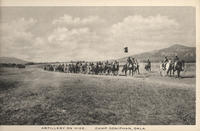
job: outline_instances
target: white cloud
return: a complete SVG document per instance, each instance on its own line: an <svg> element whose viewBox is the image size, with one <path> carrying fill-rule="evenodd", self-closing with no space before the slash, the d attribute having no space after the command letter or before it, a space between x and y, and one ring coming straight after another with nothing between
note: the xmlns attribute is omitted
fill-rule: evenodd
<svg viewBox="0 0 200 131"><path fill-rule="evenodd" d="M129 16L123 19L122 21L112 25L110 29L111 35L113 42L113 44L127 46L131 49L132 52L129 52L132 54L139 53L143 51L149 51L149 49L156 49L168 46L171 44L174 44L175 40L177 42L178 37L174 37L180 32L180 27L178 23L178 22L165 16L161 16L161 15L145 17L138 15L134 15L136 16Z"/></svg>
<svg viewBox="0 0 200 131"><path fill-rule="evenodd" d="M80 25L86 25L90 24L103 23L106 21L98 16L89 16L85 18L75 17L73 17L69 15L65 14L64 16L57 19L53 20L52 24L59 24L57 25L61 24L72 25L77 25L75 26Z"/></svg>
<svg viewBox="0 0 200 131"><path fill-rule="evenodd" d="M56 27L53 31L48 29L47 33L41 36L37 36L31 32L36 25L37 21L33 18L27 19L22 18L17 20L6 23L3 24L1 30L2 34L1 39L1 56L19 57L26 60L41 61L64 61L74 59L82 59L86 58L90 59L94 57L97 53L97 51L93 49L92 45L96 43L99 39L95 31L91 31L89 27L72 28L69 29L63 26ZM83 23L89 23L93 19L82 19ZM88 55L92 54L92 57L88 57Z"/></svg>
<svg viewBox="0 0 200 131"><path fill-rule="evenodd" d="M92 35L92 32L90 32L89 28L84 27L84 28L73 29L69 30L68 28L64 27L59 27L55 29L48 37L49 42L52 43L54 42L52 41L59 41L57 42L64 41L72 41L80 39L84 39L83 38L86 40L88 39L86 38L91 36L89 35Z"/></svg>
<svg viewBox="0 0 200 131"><path fill-rule="evenodd" d="M32 37L32 33L28 31L37 23L37 20L36 20L32 18L25 20L27 19L22 18L8 23L2 23L1 27L2 35L3 37L14 38L12 39L19 38L23 38L27 39L25 38L30 39L28 38Z"/></svg>
<svg viewBox="0 0 200 131"><path fill-rule="evenodd" d="M94 44L99 40L99 36L97 36L96 32L91 31L89 28L85 27L81 28L77 28L69 29L65 27L57 27L52 33L51 32L47 38L48 42L48 46L49 48L48 52L54 53L54 57L63 61L65 60L69 60L74 59L79 60L87 57L88 59L88 55L93 54L92 58L94 57L94 53L96 56L96 52L92 46ZM61 57L64 56L66 57Z"/></svg>
<svg viewBox="0 0 200 131"><path fill-rule="evenodd" d="M90 28L90 30L92 30L96 31L101 29L101 28L106 26L107 24L106 25L106 20L102 18L101 18L98 16L89 16L81 18L82 17L74 17L66 14L63 16L53 20L52 23L53 26L56 27L65 27L69 29L78 28L82 28L87 27L85 28Z"/></svg>
<svg viewBox="0 0 200 131"><path fill-rule="evenodd" d="M32 44L34 41L34 36L30 31L34 26L37 22L38 21L32 18L26 19L22 18L20 19L6 23L3 23L1 27L2 36L1 37L1 47L2 47L1 51L1 55L13 56L18 57L22 56L26 56L26 50L29 49L30 45L32 46Z"/></svg>
<svg viewBox="0 0 200 131"><path fill-rule="evenodd" d="M121 22L114 23L110 27L106 26L97 27L97 24L106 22L98 16L91 16L83 18L68 16L70 15L64 15L64 16L52 21L48 21L53 23L52 28L48 28L47 33L36 37L37 33L33 34L32 31L38 21L32 18L28 19L23 18L12 22L7 23L2 26L3 34L2 38L3 42L3 51L0 52L3 54L7 54L7 56L15 56L24 59L36 61L56 61L79 60L101 60L117 58L124 57L123 48L124 46L128 46L130 55L147 51L154 49L158 49L162 47L168 46L179 39L180 27L179 23L173 19L161 15L145 17L139 15L133 16L128 16L124 18Z"/></svg>
<svg viewBox="0 0 200 131"><path fill-rule="evenodd" d="M88 27L80 28L69 29L65 27L58 27L47 37L49 38L47 38L50 45L56 45L58 47L64 47L72 49L76 48L78 45L78 47L89 46L91 44L92 40L96 39L97 37L96 33L91 31Z"/></svg>
<svg viewBox="0 0 200 131"><path fill-rule="evenodd" d="M127 37L132 39L133 40L159 40L163 38L165 36L172 33L176 32L177 28L178 30L179 25L176 21L165 16L159 16L161 15L146 17L145 17L137 15L135 16L129 16L125 18L124 19L123 21L113 25L111 29L111 31L114 37L117 38L122 37L127 38Z"/></svg>

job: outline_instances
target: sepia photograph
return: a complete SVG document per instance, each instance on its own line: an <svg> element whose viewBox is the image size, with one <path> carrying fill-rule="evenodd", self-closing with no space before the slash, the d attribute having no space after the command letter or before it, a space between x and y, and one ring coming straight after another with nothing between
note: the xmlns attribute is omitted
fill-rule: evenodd
<svg viewBox="0 0 200 131"><path fill-rule="evenodd" d="M56 6L0 6L0 13L0 101L0 125L196 125L196 34L196 11L195 7L189 6Z"/></svg>

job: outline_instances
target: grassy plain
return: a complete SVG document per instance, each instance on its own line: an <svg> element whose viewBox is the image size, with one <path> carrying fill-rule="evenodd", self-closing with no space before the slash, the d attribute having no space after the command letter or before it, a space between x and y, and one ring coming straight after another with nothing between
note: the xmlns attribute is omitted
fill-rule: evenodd
<svg viewBox="0 0 200 131"><path fill-rule="evenodd" d="M152 72L146 72L142 70L140 75L135 75L134 77L116 76L97 76L93 75L71 74L64 73L43 71L41 68L29 67L25 69L1 68L0 71L0 124L3 125L105 125L109 124L118 125L195 125L195 114L196 86L195 65L188 65L187 70L183 75L183 79L177 79L170 77L160 77L157 68L160 65L152 65ZM144 67L141 64L141 70Z"/></svg>

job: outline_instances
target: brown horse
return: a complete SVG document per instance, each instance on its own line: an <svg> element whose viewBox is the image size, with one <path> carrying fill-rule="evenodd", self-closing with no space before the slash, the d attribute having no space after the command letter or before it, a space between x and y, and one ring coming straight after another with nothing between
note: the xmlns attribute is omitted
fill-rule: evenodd
<svg viewBox="0 0 200 131"><path fill-rule="evenodd" d="M136 71L139 75L140 74L139 69L139 65L137 64L129 63L125 63L127 64L123 65L122 72L125 72L126 77L127 75L127 71L129 71L129 75L133 76L135 72L136 74Z"/></svg>
<svg viewBox="0 0 200 131"><path fill-rule="evenodd" d="M180 78L181 77L180 74L181 71L184 71L185 65L185 61L181 60L182 61L178 61L174 63L173 68L173 75L174 75L176 71L177 73L177 77Z"/></svg>

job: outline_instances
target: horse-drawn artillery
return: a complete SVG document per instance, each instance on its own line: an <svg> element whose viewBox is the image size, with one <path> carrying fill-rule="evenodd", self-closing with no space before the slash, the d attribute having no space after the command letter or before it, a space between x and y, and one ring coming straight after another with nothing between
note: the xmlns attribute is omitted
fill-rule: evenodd
<svg viewBox="0 0 200 131"><path fill-rule="evenodd" d="M72 73L76 73L96 75L109 75L116 76L120 75L129 76L127 75L132 76L136 74L140 74L140 72L139 68L140 68L139 64L136 59L135 62L127 62L119 64L119 62L117 61L111 62L105 61L107 62L77 62L65 63L49 64L44 66L44 70L59 72ZM166 63L161 63L159 72L161 76L171 76L173 73L173 77L177 72L177 77L181 78L180 77L180 72L183 71L185 66L184 61L179 61L173 62L170 60ZM151 64L149 60L145 66L144 64L144 69L149 72L151 71Z"/></svg>
<svg viewBox="0 0 200 131"><path fill-rule="evenodd" d="M111 63L107 62L77 62L65 64L55 64L53 65L49 64L44 66L44 70L53 71L63 72L68 73L78 73L87 74L104 75L113 75L115 76L119 74L119 63L116 61Z"/></svg>

